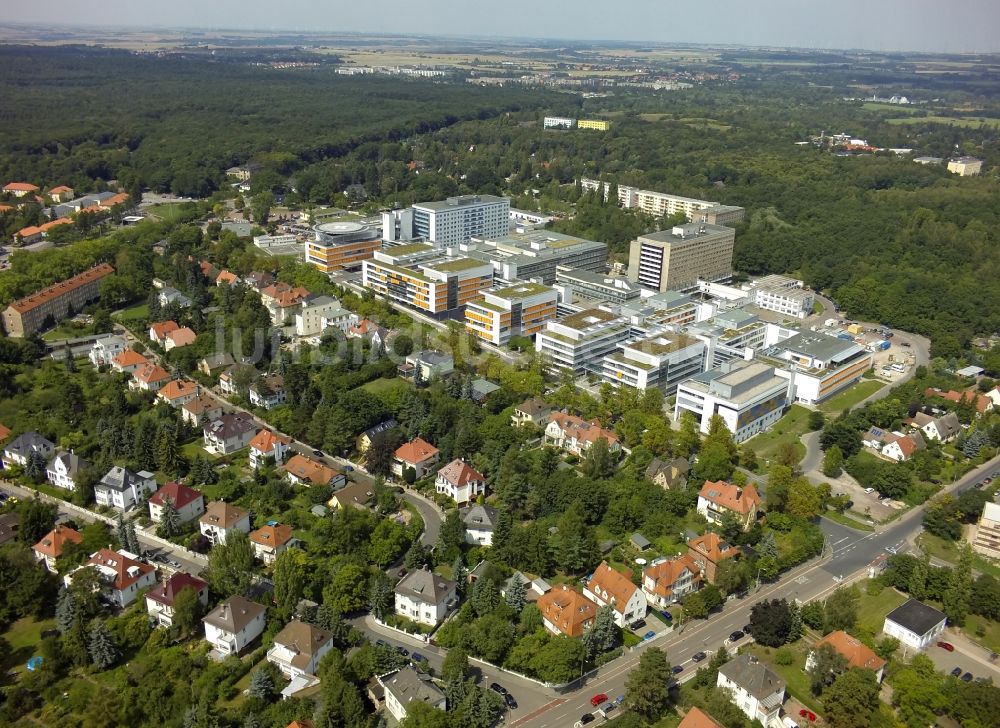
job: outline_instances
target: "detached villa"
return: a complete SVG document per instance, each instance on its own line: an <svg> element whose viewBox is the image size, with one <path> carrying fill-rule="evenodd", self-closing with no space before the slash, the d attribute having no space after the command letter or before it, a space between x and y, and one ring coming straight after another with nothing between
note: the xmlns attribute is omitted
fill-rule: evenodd
<svg viewBox="0 0 1000 728"><path fill-rule="evenodd" d="M460 505L467 504L486 492L485 476L467 464L464 459L456 459L438 471L435 483L437 493L446 495Z"/></svg>
<svg viewBox="0 0 1000 728"><path fill-rule="evenodd" d="M115 466L94 486L95 500L97 504L113 507L121 511L128 511L144 500L158 488L153 473L142 471L135 473L121 466Z"/></svg>
<svg viewBox="0 0 1000 728"><path fill-rule="evenodd" d="M456 583L435 574L425 568L408 573L395 587L395 613L417 622L434 627L447 614L448 610L456 601Z"/></svg>
<svg viewBox="0 0 1000 728"><path fill-rule="evenodd" d="M237 655L262 634L266 626L266 607L239 596L233 596L210 612L203 620L206 641L211 645L214 651L223 656Z"/></svg>
<svg viewBox="0 0 1000 728"><path fill-rule="evenodd" d="M706 481L700 490L697 505L697 511L711 523L718 524L722 523L724 515L728 512L735 516L745 531L749 530L757 518L757 511L762 501L753 485L742 487L720 481L714 482Z"/></svg>
<svg viewBox="0 0 1000 728"><path fill-rule="evenodd" d="M160 626L169 628L172 624L173 610L174 601L182 590L187 588L193 590L203 607L208 605L208 587L207 583L184 572L178 571L147 592L145 597L146 605L146 610L150 617Z"/></svg>
<svg viewBox="0 0 1000 728"><path fill-rule="evenodd" d="M643 590L634 584L629 577L613 569L604 561L596 569L584 589L584 595L600 606L610 606L613 611L615 624L623 628L636 620L644 617L647 609L647 600Z"/></svg>
<svg viewBox="0 0 1000 728"><path fill-rule="evenodd" d="M614 432L602 428L597 420L587 421L581 418L561 412L554 412L549 417L549 421L544 432L544 443L561 449L569 453L581 456L585 454L596 441L603 438L607 442L609 451L614 453L621 451L621 446L617 436Z"/></svg>

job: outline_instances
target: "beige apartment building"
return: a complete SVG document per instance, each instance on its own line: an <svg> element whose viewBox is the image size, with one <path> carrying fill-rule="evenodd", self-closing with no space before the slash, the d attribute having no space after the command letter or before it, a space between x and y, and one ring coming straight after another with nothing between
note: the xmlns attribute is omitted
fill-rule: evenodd
<svg viewBox="0 0 1000 728"><path fill-rule="evenodd" d="M4 328L8 336L18 338L27 336L39 330L48 317L58 321L66 317L71 310L79 311L88 303L98 298L100 280L114 272L113 267L106 263L94 267L75 276L57 283L12 303L4 310L2 316Z"/></svg>

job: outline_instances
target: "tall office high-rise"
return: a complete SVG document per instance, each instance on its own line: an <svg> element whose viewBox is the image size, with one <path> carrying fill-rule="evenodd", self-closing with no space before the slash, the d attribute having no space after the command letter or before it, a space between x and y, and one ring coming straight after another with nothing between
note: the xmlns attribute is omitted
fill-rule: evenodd
<svg viewBox="0 0 1000 728"><path fill-rule="evenodd" d="M643 235L632 242L630 248L628 279L650 289L663 292L668 290L681 291L695 287L699 280L718 281L731 277L735 231L728 227L698 223L691 223L666 230Z"/></svg>

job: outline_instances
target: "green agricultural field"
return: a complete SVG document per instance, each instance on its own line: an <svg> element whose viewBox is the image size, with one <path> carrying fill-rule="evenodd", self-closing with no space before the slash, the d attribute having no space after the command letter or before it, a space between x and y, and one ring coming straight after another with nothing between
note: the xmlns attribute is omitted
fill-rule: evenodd
<svg viewBox="0 0 1000 728"><path fill-rule="evenodd" d="M963 128L978 128L982 126L990 127L994 129L1000 129L1000 119L983 117L957 117L925 116L919 117L914 116L901 118L889 119L886 122L893 125L910 125L927 123L947 125Z"/></svg>
<svg viewBox="0 0 1000 728"><path fill-rule="evenodd" d="M898 113L904 113L913 114L920 113L920 109L894 104L889 104L874 102L865 102L861 108L867 111L890 111Z"/></svg>

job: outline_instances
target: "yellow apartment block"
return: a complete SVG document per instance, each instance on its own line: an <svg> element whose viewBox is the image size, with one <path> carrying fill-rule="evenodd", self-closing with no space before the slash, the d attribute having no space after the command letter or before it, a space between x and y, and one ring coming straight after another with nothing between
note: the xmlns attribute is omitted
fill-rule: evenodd
<svg viewBox="0 0 1000 728"><path fill-rule="evenodd" d="M602 131L609 131L611 122L606 120L584 120L582 119L577 122L577 129L588 129Z"/></svg>

